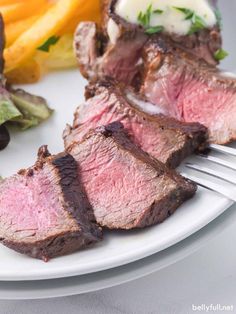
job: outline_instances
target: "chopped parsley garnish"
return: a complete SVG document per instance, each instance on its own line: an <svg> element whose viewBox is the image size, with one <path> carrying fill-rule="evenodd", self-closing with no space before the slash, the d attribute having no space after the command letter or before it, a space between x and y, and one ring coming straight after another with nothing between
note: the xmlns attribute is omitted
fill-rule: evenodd
<svg viewBox="0 0 236 314"><path fill-rule="evenodd" d="M146 12L141 12L141 10L138 16L138 20L144 27L148 27L150 24L151 15L153 11L152 8L152 4L150 4L147 9Z"/></svg>
<svg viewBox="0 0 236 314"><path fill-rule="evenodd" d="M161 14L165 11L158 9L157 9L152 12L155 14Z"/></svg>
<svg viewBox="0 0 236 314"><path fill-rule="evenodd" d="M194 11L186 8L176 7L173 8L181 12L185 15L185 20L187 20L192 19L194 15Z"/></svg>
<svg viewBox="0 0 236 314"><path fill-rule="evenodd" d="M45 43L36 49L46 52L49 52L51 46L56 44L60 38L61 37L55 36L51 36L51 37L47 39Z"/></svg>
<svg viewBox="0 0 236 314"><path fill-rule="evenodd" d="M157 9L153 10L152 5L153 4L150 4L147 9L146 12L142 12L140 11L138 15L138 21L146 30L145 32L150 35L153 34L158 33L164 30L164 27L162 26L150 26L150 22L152 14L161 14L164 12L161 10Z"/></svg>
<svg viewBox="0 0 236 314"><path fill-rule="evenodd" d="M175 9L181 12L185 15L185 20L191 20L191 27L188 33L188 35L190 35L199 31L207 27L206 23L203 18L198 15L192 10L186 8L176 7L172 7Z"/></svg>
<svg viewBox="0 0 236 314"><path fill-rule="evenodd" d="M161 26L156 26L148 28L147 28L145 32L147 32L145 33L152 35L150 34L155 34L163 31L164 29L164 27L160 25Z"/></svg>
<svg viewBox="0 0 236 314"><path fill-rule="evenodd" d="M188 33L190 35L199 31L205 28L207 28L207 26L204 20L199 16L195 14L194 15L192 19L192 24L190 29Z"/></svg>
<svg viewBox="0 0 236 314"><path fill-rule="evenodd" d="M215 9L215 14L217 22L217 24L221 30L222 27L222 17L220 12L219 9Z"/></svg>
<svg viewBox="0 0 236 314"><path fill-rule="evenodd" d="M217 61L220 61L224 59L229 55L228 52L221 48L219 49L215 52L214 56Z"/></svg>

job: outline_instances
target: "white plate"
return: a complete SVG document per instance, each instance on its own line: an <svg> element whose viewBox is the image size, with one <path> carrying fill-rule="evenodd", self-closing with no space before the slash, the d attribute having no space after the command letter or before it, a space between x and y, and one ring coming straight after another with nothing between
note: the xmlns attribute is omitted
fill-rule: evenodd
<svg viewBox="0 0 236 314"><path fill-rule="evenodd" d="M0 282L0 299L5 300L42 299L46 298L61 297L82 294L120 285L153 273L165 268L183 259L197 251L204 246L211 240L220 235L223 230L231 228L235 221L236 217L236 208L235 206L224 214L197 233L196 233L187 239L161 252L136 262L124 266L101 272L69 278L49 280L20 282Z"/></svg>
<svg viewBox="0 0 236 314"><path fill-rule="evenodd" d="M0 248L0 280L12 281L21 280L33 280L65 277L95 272L123 265L161 251L173 245L199 230L225 211L232 203L226 199L212 192L200 189L195 198L185 204L171 217L164 224L136 232L114 232L106 233L103 242L95 247L68 256L55 259L46 264L40 261L29 258L16 253L2 246ZM50 74L39 84L27 86L27 90L46 97L55 111L53 118L37 128L23 133L13 134L10 146L4 151L0 153L0 174L6 176L15 172L20 168L28 166L34 163L37 150L40 145L47 144L52 152L60 152L63 148L61 133L66 123L72 121L73 114L75 107L83 101L83 94L85 82L81 77L78 70ZM228 14L233 11L232 3L223 9L228 9ZM230 22L235 25L235 19L233 14ZM228 27L228 34L234 35ZM235 50L231 46L233 55ZM227 21L231 18L229 14Z"/></svg>

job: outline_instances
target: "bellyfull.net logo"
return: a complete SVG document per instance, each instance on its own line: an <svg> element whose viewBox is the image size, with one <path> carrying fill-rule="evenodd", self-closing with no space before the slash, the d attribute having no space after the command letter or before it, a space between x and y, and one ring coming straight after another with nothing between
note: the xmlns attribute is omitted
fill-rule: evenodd
<svg viewBox="0 0 236 314"><path fill-rule="evenodd" d="M207 304L196 305L192 304L192 310L196 312L207 312L205 313L214 312L233 312L234 310L234 306L232 305L227 305L215 304L205 305Z"/></svg>

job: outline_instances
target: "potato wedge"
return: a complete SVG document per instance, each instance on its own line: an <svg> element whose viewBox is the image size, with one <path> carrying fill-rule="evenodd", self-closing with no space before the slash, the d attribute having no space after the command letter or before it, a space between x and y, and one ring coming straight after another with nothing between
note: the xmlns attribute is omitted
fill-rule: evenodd
<svg viewBox="0 0 236 314"><path fill-rule="evenodd" d="M25 84L34 83L38 81L41 77L42 71L41 65L35 60L31 59L25 63L21 66L7 73L6 76L7 82L11 84Z"/></svg>
<svg viewBox="0 0 236 314"><path fill-rule="evenodd" d="M5 24L8 23L14 22L18 20L24 19L33 15L35 15L35 12L39 12L42 8L48 4L48 0L28 0L26 1L20 2L13 4L7 5L0 7L0 11L3 17Z"/></svg>
<svg viewBox="0 0 236 314"><path fill-rule="evenodd" d="M60 29L62 29L74 15L74 12L85 5L88 0L59 0L41 17L25 32L9 47L5 49L4 53L5 63L5 74L12 70L18 67L34 54L35 50L41 45L50 37L58 33Z"/></svg>

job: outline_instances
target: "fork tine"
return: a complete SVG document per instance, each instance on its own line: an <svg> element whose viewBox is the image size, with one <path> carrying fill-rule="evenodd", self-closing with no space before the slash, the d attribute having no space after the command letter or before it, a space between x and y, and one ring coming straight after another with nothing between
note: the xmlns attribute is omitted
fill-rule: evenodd
<svg viewBox="0 0 236 314"><path fill-rule="evenodd" d="M200 172L206 174L210 175L214 177L225 181L234 184L236 184L236 179L229 175L203 166L197 165L190 163L186 163L185 166L189 168Z"/></svg>
<svg viewBox="0 0 236 314"><path fill-rule="evenodd" d="M230 190L227 189L227 188L220 186L217 184L206 179L201 178L196 176L187 174L182 172L181 174L192 181L196 183L200 186L209 190L211 190L218 193L233 201L236 202L236 193L234 193Z"/></svg>
<svg viewBox="0 0 236 314"><path fill-rule="evenodd" d="M210 147L212 150L226 154L233 155L231 156L236 156L236 149L225 146L215 144L211 144Z"/></svg>
<svg viewBox="0 0 236 314"><path fill-rule="evenodd" d="M198 155L199 158L207 160L222 166L233 170L236 170L236 165L230 162L224 160L220 158L207 155L208 156L202 155Z"/></svg>

